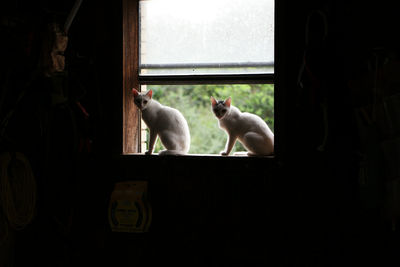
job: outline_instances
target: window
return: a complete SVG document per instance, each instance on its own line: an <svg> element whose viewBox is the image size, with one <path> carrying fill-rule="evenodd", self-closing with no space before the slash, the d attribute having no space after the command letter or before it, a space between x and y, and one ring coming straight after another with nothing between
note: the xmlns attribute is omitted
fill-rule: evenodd
<svg viewBox="0 0 400 267"><path fill-rule="evenodd" d="M269 0L200 0L146 0L139 2L140 14L140 75L186 74L259 73L273 73L273 58L274 52L273 39L273 1Z"/></svg>
<svg viewBox="0 0 400 267"><path fill-rule="evenodd" d="M130 89L134 87L146 91L151 89L155 92L154 97L163 99L162 103L176 108L176 96L180 99L180 110L186 118L191 129L192 143L189 153L202 154L217 153L217 147L210 150L201 146L200 136L204 136L204 132L196 136L200 129L207 131L211 139L221 143L219 150L224 149L226 134L218 128L217 121L211 112L209 100L211 92L220 98L232 96L233 103L240 106L241 110L258 114L267 122L272 130L274 125L274 87L273 83L274 71L274 0L148 0L132 1L124 0L123 5L123 41L124 95L123 154L143 152L146 142L145 124L140 122L140 115L134 106ZM204 125L206 121L212 126L208 130L203 127L196 127L196 123Z"/></svg>

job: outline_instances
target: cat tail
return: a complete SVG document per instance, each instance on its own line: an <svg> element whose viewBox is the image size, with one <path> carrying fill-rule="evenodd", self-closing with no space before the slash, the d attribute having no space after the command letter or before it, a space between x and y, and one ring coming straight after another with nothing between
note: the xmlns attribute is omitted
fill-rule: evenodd
<svg viewBox="0 0 400 267"><path fill-rule="evenodd" d="M248 152L244 151L237 151L239 152L234 152L233 155L236 156L247 156L248 154Z"/></svg>
<svg viewBox="0 0 400 267"><path fill-rule="evenodd" d="M178 150L163 150L159 152L158 155L162 156L165 155L185 155L188 153Z"/></svg>
<svg viewBox="0 0 400 267"><path fill-rule="evenodd" d="M258 156L268 156L273 154L274 153L270 154L256 154L252 152L238 151L240 152L234 152L234 154L232 155L237 156L247 156L251 157Z"/></svg>

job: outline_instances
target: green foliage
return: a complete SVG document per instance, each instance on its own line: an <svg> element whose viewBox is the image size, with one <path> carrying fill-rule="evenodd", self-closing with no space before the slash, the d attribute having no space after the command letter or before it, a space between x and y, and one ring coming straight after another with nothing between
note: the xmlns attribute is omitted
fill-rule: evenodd
<svg viewBox="0 0 400 267"><path fill-rule="evenodd" d="M238 108L243 112L248 112L256 114L266 121L273 132L274 130L274 86L269 84L234 84L231 85L148 85L147 90L153 89L153 98L162 104L178 109L184 116L188 122L191 136L191 145L189 153L194 154L218 154L225 148L226 138L226 133L218 127L218 121L211 110L210 96L214 96L216 99L223 100L231 96L232 100L232 104ZM239 142L236 142L233 152L245 150ZM153 151L157 152L163 148L159 139Z"/></svg>

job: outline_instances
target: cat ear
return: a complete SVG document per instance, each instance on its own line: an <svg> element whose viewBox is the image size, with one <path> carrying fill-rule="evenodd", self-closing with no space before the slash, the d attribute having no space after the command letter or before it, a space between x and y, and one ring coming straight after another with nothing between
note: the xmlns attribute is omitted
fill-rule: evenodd
<svg viewBox="0 0 400 267"><path fill-rule="evenodd" d="M152 98L152 94L153 92L154 91L150 90L145 94L150 98Z"/></svg>
<svg viewBox="0 0 400 267"><path fill-rule="evenodd" d="M134 94L134 98L135 97L139 95L139 92L134 88L132 88L132 93Z"/></svg>
<svg viewBox="0 0 400 267"><path fill-rule="evenodd" d="M211 100L212 106L215 106L217 103L216 99L212 96L211 95Z"/></svg>
<svg viewBox="0 0 400 267"><path fill-rule="evenodd" d="M224 102L225 106L230 107L231 103L231 97L228 97Z"/></svg>

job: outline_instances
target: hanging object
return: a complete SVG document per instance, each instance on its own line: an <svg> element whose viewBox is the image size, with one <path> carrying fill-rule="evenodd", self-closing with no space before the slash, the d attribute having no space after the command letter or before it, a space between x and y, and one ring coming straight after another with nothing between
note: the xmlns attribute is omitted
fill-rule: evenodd
<svg viewBox="0 0 400 267"><path fill-rule="evenodd" d="M116 183L110 199L108 214L110 227L113 232L128 232L132 233L147 232L151 222L151 209L147 197L147 190L148 186L147 181L130 181L126 182L122 182Z"/></svg>
<svg viewBox="0 0 400 267"><path fill-rule="evenodd" d="M78 11L83 0L76 0L74 5L71 10L71 11L68 16L65 22L64 27L64 32L67 33L68 33L70 27Z"/></svg>
<svg viewBox="0 0 400 267"><path fill-rule="evenodd" d="M23 154L18 152L14 153L5 152L0 155L0 193L1 207L9 225L15 230L23 230L33 219L35 214L36 202L36 182L29 161Z"/></svg>

